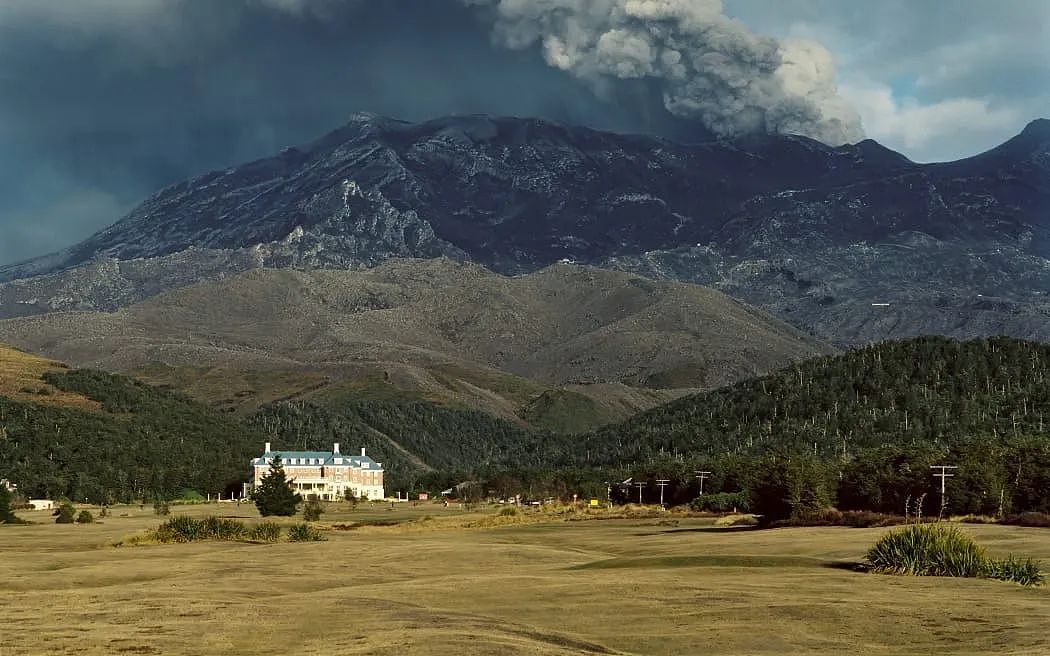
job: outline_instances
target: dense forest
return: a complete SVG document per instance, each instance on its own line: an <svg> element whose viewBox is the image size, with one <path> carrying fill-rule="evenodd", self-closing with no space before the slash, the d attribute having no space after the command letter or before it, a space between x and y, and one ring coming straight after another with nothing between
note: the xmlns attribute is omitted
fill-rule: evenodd
<svg viewBox="0 0 1050 656"><path fill-rule="evenodd" d="M386 488L392 492L438 491L468 480L468 494L605 497L637 501L638 489L615 485L620 481L648 482L640 494L647 503L658 500L656 479L670 480L664 492L669 503L689 503L699 492L694 470L709 471L705 491L747 496L753 509L779 516L825 505L900 513L921 498L940 504L929 466L942 463L959 466L948 484L948 512L987 513L1050 509L1050 440L1045 423L1050 419L1050 346L1006 338L963 342L933 337L878 344L842 355L802 363L768 376L669 403L593 433L572 436L536 430L477 411L419 401L353 400L326 405L297 401L275 403L243 421L177 395L118 376L86 371L47 373L46 381L59 389L78 392L102 404L102 413L0 399L0 477L18 481L29 494L112 501L175 494L186 488L214 492L245 479L247 461L268 440L282 449L327 449L336 441L351 449L364 448L387 469Z"/></svg>
<svg viewBox="0 0 1050 656"><path fill-rule="evenodd" d="M571 452L551 456L566 462L635 462L662 456L761 453L773 450L788 450L847 461L860 450L889 444L946 447L976 440L1000 442L1005 439L1047 435L1050 411L1050 345L1000 338L962 342L939 337L925 337L904 341L882 343L835 356L808 361L769 375L703 394L682 398L586 436Z"/></svg>
<svg viewBox="0 0 1050 656"><path fill-rule="evenodd" d="M274 443L288 449L330 449L333 442L340 442L351 448L366 447L387 469L386 482L389 490L408 484L420 473L429 471L462 472L509 465L521 466L546 464L541 454L550 450L548 442L559 439L551 434L535 432L525 427L476 410L444 406L435 403L353 400L328 407L306 402L281 402L265 408L248 420L253 427L270 435Z"/></svg>
<svg viewBox="0 0 1050 656"><path fill-rule="evenodd" d="M21 493L29 497L60 498L99 503L178 496L186 488L214 494L239 485L246 478L248 458L257 453L265 438L260 433L207 406L129 378L88 370L48 373L43 380L60 390L76 392L102 404L102 413L37 403L19 402L0 396L0 477L17 482Z"/></svg>

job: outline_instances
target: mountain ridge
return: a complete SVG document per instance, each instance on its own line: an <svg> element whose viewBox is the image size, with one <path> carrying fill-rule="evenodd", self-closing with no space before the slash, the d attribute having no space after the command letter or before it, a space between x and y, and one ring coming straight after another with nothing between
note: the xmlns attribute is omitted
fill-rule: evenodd
<svg viewBox="0 0 1050 656"><path fill-rule="evenodd" d="M248 409L283 398L368 396L417 398L477 408L519 422L527 405L548 390L558 390L558 401L592 413L596 421L613 420L680 395L680 390L715 387L833 349L765 313L710 289L681 283L657 282L623 272L560 264L524 276L504 277L476 264L439 260L391 260L366 271L252 269L222 280L186 286L112 312L60 312L0 321L0 340L81 366L126 373L156 384L168 384L229 409Z"/></svg>
<svg viewBox="0 0 1050 656"><path fill-rule="evenodd" d="M836 149L796 135L680 143L642 135L620 135L533 119L478 116L444 118L417 124L363 114L315 141L245 165L209 173L158 192L121 221L59 254L0 269L0 318L72 309L109 311L194 281L219 279L254 267L364 269L391 258L440 257L474 261L507 274L525 273L564 260L710 286L765 309L826 340L845 345L931 332L960 337L1002 334L1050 340L1050 308L1042 292L1050 287L1050 139L1045 118L1031 122L1019 136L980 155L948 163L918 164L870 140ZM999 306L974 315L967 308L976 298L997 297ZM871 304L888 301L891 309L873 313Z"/></svg>

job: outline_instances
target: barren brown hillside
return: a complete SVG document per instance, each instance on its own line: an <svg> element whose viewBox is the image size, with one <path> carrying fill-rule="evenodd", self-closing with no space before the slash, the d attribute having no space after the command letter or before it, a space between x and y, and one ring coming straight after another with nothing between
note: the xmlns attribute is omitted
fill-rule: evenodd
<svg viewBox="0 0 1050 656"><path fill-rule="evenodd" d="M416 395L439 401L464 403L506 416L517 416L522 406L550 388L566 387L572 394L588 397L613 419L666 400L682 389L710 388L768 371L828 349L783 323L708 288L686 284L652 281L635 275L563 264L520 277L501 276L476 265L443 260L397 260L365 272L329 271L253 270L220 282L203 283L153 298L115 313L62 313L0 322L0 339L74 364L136 374L154 382L171 384L200 397L248 406L291 395L359 393Z"/></svg>
<svg viewBox="0 0 1050 656"><path fill-rule="evenodd" d="M45 373L67 369L65 364L50 360L0 344L0 395L22 401L29 401L49 405L98 410L98 404L81 395L62 391L45 382L42 378Z"/></svg>

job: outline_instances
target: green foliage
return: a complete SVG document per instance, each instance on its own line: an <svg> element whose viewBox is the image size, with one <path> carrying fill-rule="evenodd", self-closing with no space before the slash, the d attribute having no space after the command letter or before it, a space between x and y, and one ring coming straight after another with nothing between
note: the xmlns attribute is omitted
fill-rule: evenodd
<svg viewBox="0 0 1050 656"><path fill-rule="evenodd" d="M691 502L690 507L694 510L702 512L714 512L718 513L737 512L749 512L751 504L750 492L722 492L699 496Z"/></svg>
<svg viewBox="0 0 1050 656"><path fill-rule="evenodd" d="M303 513L303 519L306 521L319 521L321 516L325 511L323 505L315 498L310 498L304 506Z"/></svg>
<svg viewBox="0 0 1050 656"><path fill-rule="evenodd" d="M178 497L178 501L192 503L198 503L206 501L206 497L195 490L186 488L180 491Z"/></svg>
<svg viewBox="0 0 1050 656"><path fill-rule="evenodd" d="M85 509L78 514L76 518L76 523L85 524L94 523L95 519L93 515L90 511Z"/></svg>
<svg viewBox="0 0 1050 656"><path fill-rule="evenodd" d="M266 437L246 425L206 405L128 378L94 371L80 370L45 374L46 383L63 391L78 393L98 402L104 409L100 412L18 401L0 396L0 425L4 426L9 439L0 440L0 477L17 481L22 492L31 498L68 498L100 504L161 496L174 499L182 489L220 489L244 479L246 464Z"/></svg>
<svg viewBox="0 0 1050 656"><path fill-rule="evenodd" d="M915 524L886 534L867 552L866 559L872 571L881 573L904 574L919 576L977 577L983 574L987 558L984 549L975 543L971 537L963 533L955 526L938 523L934 524Z"/></svg>
<svg viewBox="0 0 1050 656"><path fill-rule="evenodd" d="M288 537L290 542L301 542L324 541L327 539L318 530L305 523L291 525L288 530Z"/></svg>
<svg viewBox="0 0 1050 656"><path fill-rule="evenodd" d="M1034 586L1041 585L1046 581L1038 562L1030 558L1017 558L1012 555L1005 559L988 561L986 568L985 577L994 579L1014 582L1026 586Z"/></svg>
<svg viewBox="0 0 1050 656"><path fill-rule="evenodd" d="M988 557L984 549L975 543L971 537L963 533L955 526L940 523L932 524L915 524L886 534L868 551L866 559L872 571L882 573L903 574L919 576L981 577L1011 581L1026 585L1036 585L1044 582L1038 563L1030 559L1021 560L1011 556L1003 560L995 560Z"/></svg>
<svg viewBox="0 0 1050 656"><path fill-rule="evenodd" d="M269 542L277 542L280 538L282 530L280 524L270 521L266 521L255 525L250 530L248 534L249 539L254 541Z"/></svg>
<svg viewBox="0 0 1050 656"><path fill-rule="evenodd" d="M282 464L280 454L274 457L269 470L262 479L253 496L254 503L262 516L294 516L303 497L291 489Z"/></svg>
<svg viewBox="0 0 1050 656"><path fill-rule="evenodd" d="M173 543L184 543L207 540L233 541L244 539L248 532L246 527L242 522L232 519L210 516L199 519L186 516L177 516L169 519L154 531L153 536L158 542Z"/></svg>
<svg viewBox="0 0 1050 656"><path fill-rule="evenodd" d="M904 341L883 343L835 356L804 362L767 376L679 400L637 415L622 424L596 431L580 449L597 462L636 461L665 454L759 453L772 450L794 450L847 460L860 449L891 445L924 444L938 449L962 440L1044 435L1050 412L1050 345L1000 338L962 342L938 337L925 337Z"/></svg>
<svg viewBox="0 0 1050 656"><path fill-rule="evenodd" d="M499 516L507 517L511 517L519 515L517 508L511 506L503 508L500 512Z"/></svg>
<svg viewBox="0 0 1050 656"><path fill-rule="evenodd" d="M11 507L13 499L12 494L5 485L0 484L0 524L11 524L20 523L20 521L15 515Z"/></svg>
<svg viewBox="0 0 1050 656"><path fill-rule="evenodd" d="M157 500L153 503L153 510L156 515L166 516L170 514L170 505L167 501Z"/></svg>
<svg viewBox="0 0 1050 656"><path fill-rule="evenodd" d="M59 507L56 513L56 518L55 522L61 524L69 524L74 523L76 516L76 511L73 505L69 503L62 503Z"/></svg>
<svg viewBox="0 0 1050 656"><path fill-rule="evenodd" d="M391 489L409 489L415 479L428 469L453 470L461 467L478 468L507 464L546 464L537 443L547 438L545 434L535 433L517 424L474 410L416 401L401 402L353 399L330 408L310 403L284 402L266 407L250 419L251 426L301 450L326 449L334 442L347 442L347 436L353 436L354 444L366 447L373 457L384 465L386 488Z"/></svg>
<svg viewBox="0 0 1050 656"><path fill-rule="evenodd" d="M608 423L607 412L588 396L568 390L557 389L545 391L522 406L518 415L534 427L554 432L579 433L589 431Z"/></svg>

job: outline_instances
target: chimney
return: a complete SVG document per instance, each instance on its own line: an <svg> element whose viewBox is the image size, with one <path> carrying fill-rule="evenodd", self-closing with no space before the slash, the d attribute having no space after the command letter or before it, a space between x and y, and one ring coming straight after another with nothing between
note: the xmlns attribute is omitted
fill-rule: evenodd
<svg viewBox="0 0 1050 656"><path fill-rule="evenodd" d="M265 443L265 448L264 453L270 453L271 451L271 445L270 441Z"/></svg>
<svg viewBox="0 0 1050 656"><path fill-rule="evenodd" d="M366 451L364 447L362 447L361 452L361 456L364 457L365 457L366 453Z"/></svg>
<svg viewBox="0 0 1050 656"><path fill-rule="evenodd" d="M339 454L340 452L340 444L338 443L334 443L333 446L333 454Z"/></svg>

